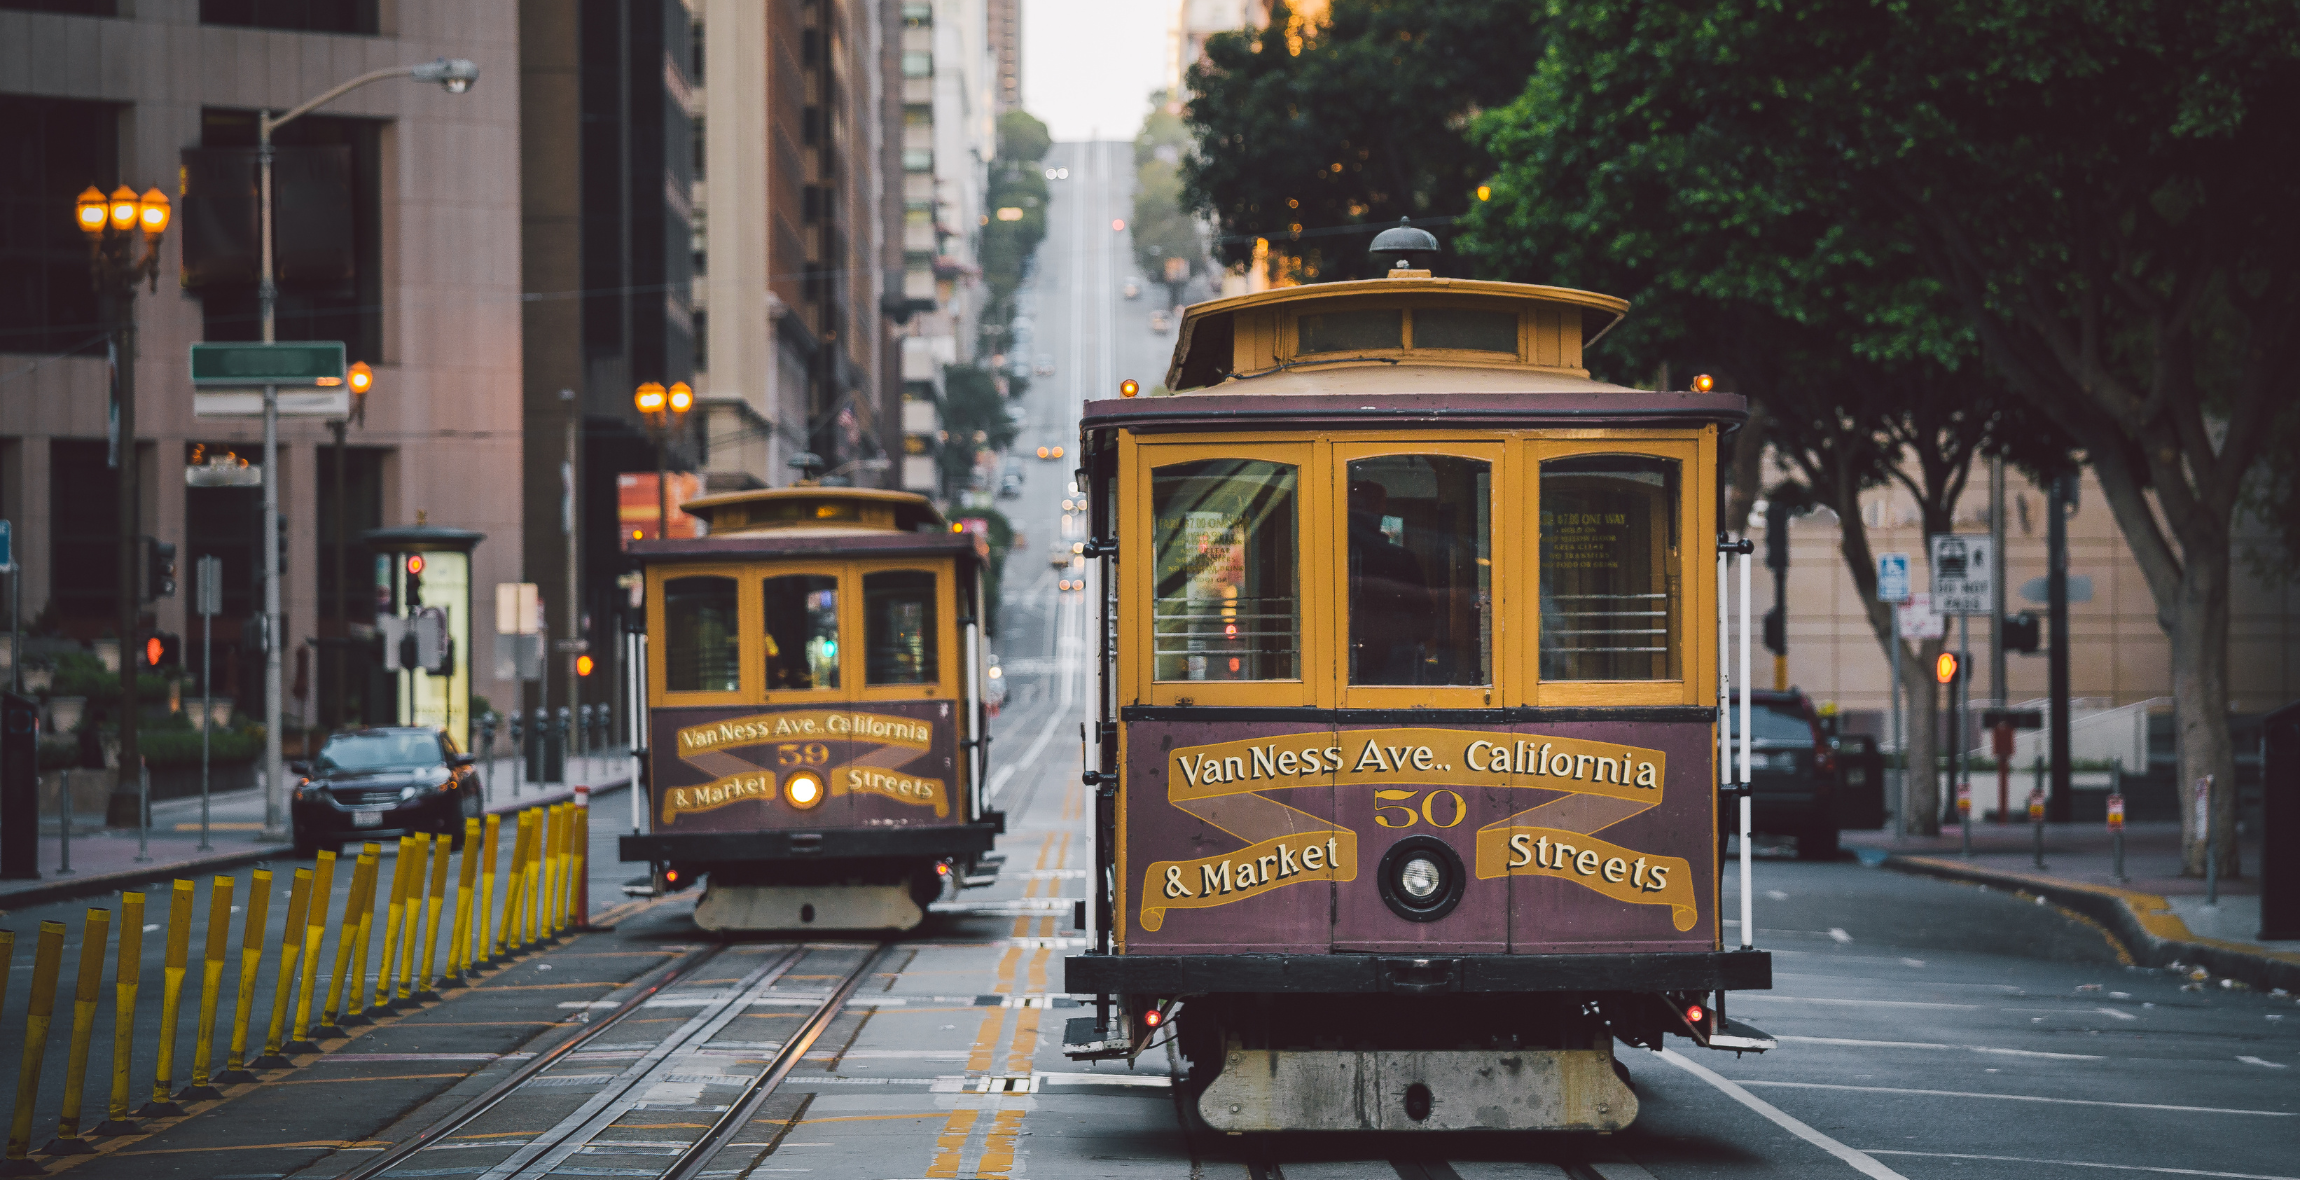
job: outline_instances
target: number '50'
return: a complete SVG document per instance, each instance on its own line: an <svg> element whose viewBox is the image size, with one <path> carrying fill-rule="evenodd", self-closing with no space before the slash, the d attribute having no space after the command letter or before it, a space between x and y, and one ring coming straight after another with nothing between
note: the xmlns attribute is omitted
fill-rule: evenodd
<svg viewBox="0 0 2300 1180"><path fill-rule="evenodd" d="M1438 789L1423 795L1419 792L1400 790L1377 790L1376 799L1392 801L1375 807L1375 822L1386 828L1405 828L1421 821L1442 829L1458 825L1466 816L1466 804L1462 796L1452 790ZM1450 798L1450 807L1433 808L1433 804L1441 797ZM1386 812L1400 812L1402 817L1394 821ZM1417 795L1421 795L1418 808L1410 803ZM1439 819L1440 812L1450 812L1450 818Z"/></svg>

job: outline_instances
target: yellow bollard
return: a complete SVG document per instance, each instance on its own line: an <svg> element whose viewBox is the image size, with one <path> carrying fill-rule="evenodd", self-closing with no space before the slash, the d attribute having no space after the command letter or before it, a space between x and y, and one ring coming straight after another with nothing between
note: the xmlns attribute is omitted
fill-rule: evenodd
<svg viewBox="0 0 2300 1180"><path fill-rule="evenodd" d="M538 809L537 832L538 891L536 909L537 940L544 942L554 941L556 932L552 918L553 903L557 890L557 805L547 805Z"/></svg>
<svg viewBox="0 0 2300 1180"><path fill-rule="evenodd" d="M569 837L572 825L572 805L560 804L553 807L551 848L553 860L551 902L551 930L554 938L562 936L567 928L567 886L569 881L570 845Z"/></svg>
<svg viewBox="0 0 2300 1180"><path fill-rule="evenodd" d="M548 814L546 808L537 807L531 824L526 891L526 936L530 945L540 945L548 939L544 905L549 884L547 851L548 833Z"/></svg>
<svg viewBox="0 0 2300 1180"><path fill-rule="evenodd" d="M500 818L496 813L485 816L482 830L479 892L475 899L476 937L473 961L467 964L467 968L491 965L501 956L503 949L500 939L502 928L494 919L492 905L497 874L496 858Z"/></svg>
<svg viewBox="0 0 2300 1180"><path fill-rule="evenodd" d="M458 864L456 900L451 922L448 976L440 985L441 989L467 987L472 973L471 950L471 923L474 916L472 896L476 877L477 859L481 851L481 821L475 817L465 819L462 847ZM0 980L0 1003L4 1003L5 983Z"/></svg>
<svg viewBox="0 0 2300 1180"><path fill-rule="evenodd" d="M6 1175L37 1175L43 1170L28 1159L34 1104L37 1096L52 1017L66 927L62 922L42 920L36 945L34 969L28 1006L25 1037L10 1132L5 1151Z"/></svg>
<svg viewBox="0 0 2300 1180"><path fill-rule="evenodd" d="M451 836L433 836L432 845L432 869L425 901L425 918L421 934L420 973L417 978L415 995L418 1000L436 1000L440 998L438 988L439 978L436 971L436 950L440 935L439 924L446 897L450 857L454 842Z"/></svg>
<svg viewBox="0 0 2300 1180"><path fill-rule="evenodd" d="M211 881L211 903L203 966L203 987L197 1019L191 1082L187 1087L175 1095L176 1101L220 1100L224 1095L209 1083L217 1006L225 963L232 907L231 901L236 888L236 878L216 875Z"/></svg>
<svg viewBox="0 0 2300 1180"><path fill-rule="evenodd" d="M281 1050L282 1054L317 1053L320 1049L310 1024L322 943L327 923L327 913L338 857L333 851L322 850L316 855L310 891L301 932L300 968L298 974L288 1038ZM288 934L295 934L292 925Z"/></svg>
<svg viewBox="0 0 2300 1180"><path fill-rule="evenodd" d="M129 1115L133 1037L141 967L141 942L145 897L139 892L123 892L118 952L115 964L115 1015L113 1035L113 1069L107 1119L94 1129L93 1134L103 1136L134 1134L141 1130Z"/></svg>
<svg viewBox="0 0 2300 1180"><path fill-rule="evenodd" d="M499 957L516 954L523 949L521 909L521 887L525 867L526 845L529 825L526 811L514 813L514 831L505 888L499 944Z"/></svg>
<svg viewBox="0 0 2300 1180"><path fill-rule="evenodd" d="M173 882L163 970L163 991L157 1062L151 1100L134 1112L139 1117L160 1117L180 1115L185 1112L171 1097L173 1065L182 987L187 968L194 885L190 880L179 879Z"/></svg>
<svg viewBox="0 0 2300 1180"><path fill-rule="evenodd" d="M15 936L12 930L0 929L0 1011L4 1011L6 998L12 978L13 965L12 958Z"/></svg>
<svg viewBox="0 0 2300 1180"><path fill-rule="evenodd" d="M408 866L411 859L409 838L401 837L396 848L394 870L389 889L385 896L385 919L383 929L382 956L379 962L372 1005L380 1013L389 1012L394 1007L389 981L397 958L400 920L404 909ZM363 972L365 960L363 951L362 958Z"/></svg>
<svg viewBox="0 0 2300 1180"><path fill-rule="evenodd" d="M253 872L243 928L240 972L236 989L234 1015L225 1068L214 1080L225 1084L250 1083L260 1080L245 1066L245 1053L254 992L258 977L266 929L272 872L260 869Z"/></svg>
<svg viewBox="0 0 2300 1180"><path fill-rule="evenodd" d="M396 1006L405 1008L417 1006L413 995L417 962L416 948L425 906L425 897L433 839L427 832L409 836L403 847L403 855L412 855L406 876L399 958L393 969L393 1001Z"/></svg>
<svg viewBox="0 0 2300 1180"><path fill-rule="evenodd" d="M578 929L591 930L588 890L588 853L589 845L588 822L590 809L587 805L576 809L575 814L573 870L573 896L575 907L573 920Z"/></svg>
<svg viewBox="0 0 2300 1180"><path fill-rule="evenodd" d="M69 1155L92 1154L94 1149L80 1134L79 1124L86 1077L86 1059L100 995L101 973L109 942L110 911L92 907L86 911L68 1055L64 1094L56 1138L42 1150L46 1155Z"/></svg>
<svg viewBox="0 0 2300 1180"><path fill-rule="evenodd" d="M303 960L308 908L311 903L313 870L299 868L294 871L280 946L281 956L263 1055L251 1064L253 1069L288 1069L292 1064L282 1052L291 1005ZM323 861L332 865L333 853L321 852Z"/></svg>
<svg viewBox="0 0 2300 1180"><path fill-rule="evenodd" d="M347 897L337 937L335 963L325 1010L329 1022L336 1030L372 1023L365 1015L365 967L372 923L375 882L379 874L380 844L372 842L364 844L355 865L354 878Z"/></svg>

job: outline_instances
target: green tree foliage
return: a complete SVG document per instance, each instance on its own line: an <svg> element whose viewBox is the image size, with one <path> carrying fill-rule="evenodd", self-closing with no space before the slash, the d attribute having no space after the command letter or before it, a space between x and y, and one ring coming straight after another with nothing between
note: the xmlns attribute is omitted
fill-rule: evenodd
<svg viewBox="0 0 2300 1180"><path fill-rule="evenodd" d="M1215 35L1189 76L1186 116L1198 146L1182 167L1186 203L1217 222L1221 263L1249 262L1256 237L1267 237L1274 264L1300 280L1362 278L1370 236L1400 219L1452 216L1466 212L1491 165L1483 149L1462 134L1471 117L1518 94L1541 46L1535 0L1335 0L1323 24L1306 25L1277 3L1266 28Z"/></svg>
<svg viewBox="0 0 2300 1180"><path fill-rule="evenodd" d="M947 485L952 480L963 486L974 468L977 450L1002 451L1011 444L1019 432L1007 414L1007 402L998 392L993 375L985 369L967 365L949 365L944 367L945 383L941 415L946 438L939 454Z"/></svg>
<svg viewBox="0 0 2300 1180"><path fill-rule="evenodd" d="M1595 175L1525 169L1501 193L1565 181L1666 203L1672 222L1645 219L1611 237L1601 216L1580 226L1592 248L1651 256L1688 242L1709 243L1697 289L1771 301L1804 323L1811 300L1838 297L1836 283L1796 283L1798 271L1857 264L1931 285L1925 300L1853 301L1851 310L1891 336L1926 341L1925 319L1946 308L2011 396L2080 446L2102 486L2171 637L2182 783L2210 777L2222 865L2234 868L2232 766L2226 721L2232 515L2290 397L2278 390L2300 340L2300 232L2289 212L2300 199L2300 171L2272 166L2300 145L2300 27L2273 1L1950 0L1923 6L1872 0L1813 9L1758 0L1634 4L1619 0L1563 8L1548 26L1549 49L1522 102L1489 125L1489 151L1595 133L1579 150ZM1786 252L1768 228L1802 224ZM2188 864L2200 869L2204 843L2191 831Z"/></svg>
<svg viewBox="0 0 2300 1180"><path fill-rule="evenodd" d="M1046 234L1049 189L1040 164L1052 143L1046 125L1024 111L1012 111L1000 117L998 124L999 155L989 164L985 204L987 221L982 225L978 256L989 295L981 322L988 352L1003 352L1005 332L1014 314L1014 298L1026 272L1029 260ZM1020 209L1020 220L1001 220L997 215L998 209Z"/></svg>
<svg viewBox="0 0 2300 1180"><path fill-rule="evenodd" d="M1189 278L1206 268L1198 227L1185 206L1180 164L1189 147L1189 132L1165 90L1152 95L1151 108L1133 145L1136 180L1130 229L1137 265L1145 281L1167 284L1170 303L1182 303L1182 291ZM1169 271L1170 259L1181 263Z"/></svg>

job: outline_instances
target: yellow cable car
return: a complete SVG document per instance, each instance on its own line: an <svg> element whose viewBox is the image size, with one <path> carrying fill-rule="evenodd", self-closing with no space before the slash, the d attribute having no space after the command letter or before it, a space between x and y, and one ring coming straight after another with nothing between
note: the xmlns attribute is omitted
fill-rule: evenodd
<svg viewBox="0 0 2300 1180"><path fill-rule="evenodd" d="M711 930L908 929L919 925L929 904L982 873L1004 821L985 801L981 549L971 533L955 532L923 497L903 492L804 486L706 496L683 506L708 524L704 538L634 542L646 575L649 832L622 838L621 858L651 863L657 882L707 880L694 920Z"/></svg>
<svg viewBox="0 0 2300 1180"><path fill-rule="evenodd" d="M1743 1052L1771 1047L1765 1034L1721 1017L1725 991L1770 986L1768 954L1725 945L1720 918L1719 653L1716 504L1720 436L1747 418L1738 395L1629 389L1591 379L1582 351L1626 314L1624 300L1574 289L1438 278L1409 262L1437 244L1421 231L1387 230L1375 244L1397 256L1389 277L1264 291L1187 308L1162 395L1089 402L1081 424L1093 554L1114 589L1115 619L1101 629L1098 735L1088 780L1101 788L1093 946L1066 961L1068 991L1099 996L1098 1015L1073 1021L1065 1045L1074 1058L1129 1056L1169 1034L1189 1060L1191 1109L1217 1131L1619 1130L1639 1108L1611 1056L1614 1039L1659 1048L1665 1033Z"/></svg>

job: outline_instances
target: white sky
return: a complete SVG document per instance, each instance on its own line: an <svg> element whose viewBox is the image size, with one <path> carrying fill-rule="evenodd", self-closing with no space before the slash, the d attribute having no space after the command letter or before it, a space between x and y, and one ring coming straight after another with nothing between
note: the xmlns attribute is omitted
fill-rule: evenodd
<svg viewBox="0 0 2300 1180"><path fill-rule="evenodd" d="M1131 140L1148 110L1148 94L1165 83L1168 35L1180 0L1023 0L1023 107L1046 123L1058 142L1091 138Z"/></svg>

